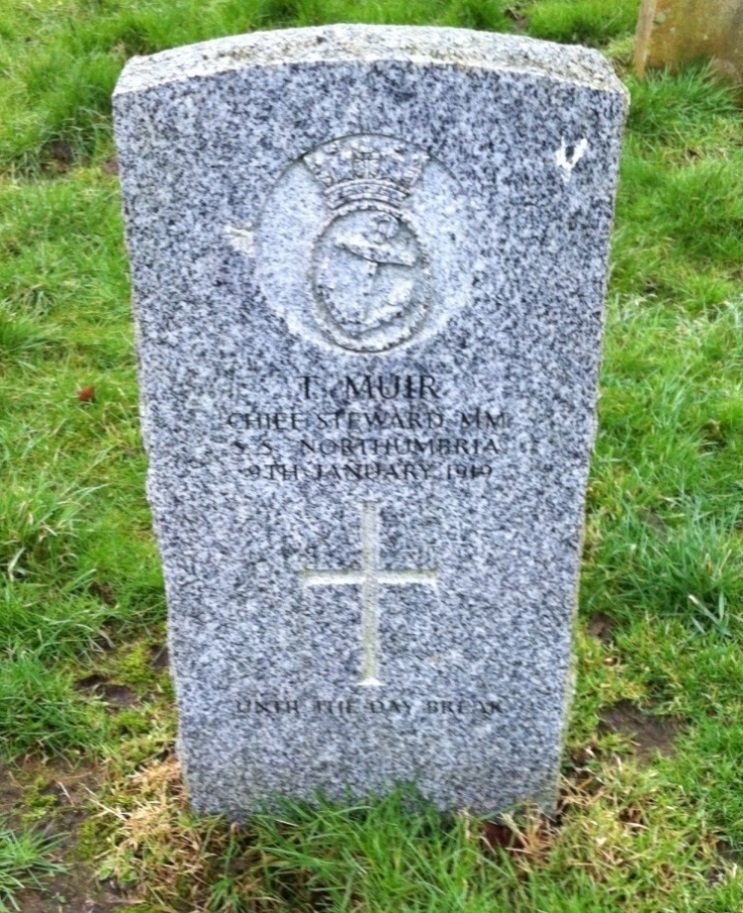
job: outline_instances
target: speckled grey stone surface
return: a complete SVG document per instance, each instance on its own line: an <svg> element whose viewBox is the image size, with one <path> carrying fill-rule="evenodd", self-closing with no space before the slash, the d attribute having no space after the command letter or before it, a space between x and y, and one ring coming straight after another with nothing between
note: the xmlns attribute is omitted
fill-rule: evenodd
<svg viewBox="0 0 743 913"><path fill-rule="evenodd" d="M549 807L553 801L571 680L571 642L586 480L592 442L608 243L626 94L606 61L593 51L465 30L339 26L242 35L129 61L115 93L115 115L135 297L145 438L150 462L148 490L166 575L171 653L180 715L179 751L195 808L242 818L275 796L362 795L412 781L441 807L491 812L528 798Z"/></svg>

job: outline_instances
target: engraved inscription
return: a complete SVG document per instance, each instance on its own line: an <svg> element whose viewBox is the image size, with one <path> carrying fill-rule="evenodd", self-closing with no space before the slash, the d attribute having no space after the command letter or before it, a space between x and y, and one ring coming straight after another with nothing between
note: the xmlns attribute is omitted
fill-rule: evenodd
<svg viewBox="0 0 743 913"><path fill-rule="evenodd" d="M379 567L380 541L380 522L379 505L375 502L363 502L361 506L361 530L362 560L360 569L320 570L304 569L302 582L305 587L357 585L361 587L362 618L361 623L361 640L362 652L361 675L357 685L369 687L378 687L382 685L379 676L378 634L380 586L393 586L426 585L438 590L438 569L412 569L384 570Z"/></svg>
<svg viewBox="0 0 743 913"><path fill-rule="evenodd" d="M254 400L244 405L235 396L235 408L226 416L232 450L240 455L246 479L279 483L310 481L359 483L398 482L486 483L497 478L497 465L516 450L525 454L532 444L522 433L514 432L515 416L505 411L497 391L490 391L487 400L472 399L454 408L448 405L449 395L446 379L432 374L355 374L327 377L303 375L287 382L285 394L274 406Z"/></svg>
<svg viewBox="0 0 743 913"><path fill-rule="evenodd" d="M474 700L452 699L382 700L378 699L363 700L352 698L320 699L302 701L295 699L271 699L248 697L241 697L236 700L236 709L239 714L269 717L307 715L313 714L331 716L341 719L367 714L378 716L389 716L436 715L443 719L467 716L475 720L485 717L492 717L502 712L501 704L491 698Z"/></svg>

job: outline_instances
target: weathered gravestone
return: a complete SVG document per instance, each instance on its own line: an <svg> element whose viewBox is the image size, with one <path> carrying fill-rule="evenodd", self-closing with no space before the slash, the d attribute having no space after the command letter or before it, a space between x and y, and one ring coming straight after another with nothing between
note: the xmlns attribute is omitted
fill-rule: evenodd
<svg viewBox="0 0 743 913"><path fill-rule="evenodd" d="M634 60L639 77L644 79L647 69L668 68L676 72L694 61L705 60L711 62L714 74L738 87L740 101L743 102L743 0L642 0L638 20Z"/></svg>
<svg viewBox="0 0 743 913"><path fill-rule="evenodd" d="M571 635L599 359L607 256L625 93L606 62L594 51L462 30L341 26L244 35L130 61L115 92L116 121L135 294L145 439L150 461L148 488L167 580L172 658L180 715L179 751L195 808L240 817L274 797L358 796L410 781L440 806L495 810L525 799L552 804L571 686Z"/></svg>

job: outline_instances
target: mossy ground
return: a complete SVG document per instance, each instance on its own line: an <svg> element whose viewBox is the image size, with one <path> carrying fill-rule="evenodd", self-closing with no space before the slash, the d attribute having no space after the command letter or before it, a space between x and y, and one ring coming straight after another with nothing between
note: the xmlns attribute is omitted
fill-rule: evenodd
<svg viewBox="0 0 743 913"><path fill-rule="evenodd" d="M629 67L637 0L172 0L6 0L0 25L0 417L0 910L135 910L139 913L345 910L548 913L729 913L743 909L743 661L743 114L702 68L637 84ZM175 718L164 643L165 596L144 493L145 464L139 433L128 281L110 119L110 93L127 56L248 29L334 21L429 23L517 31L552 40L591 43L609 54L633 95L617 207L600 406L600 427L590 481L578 635L578 690L568 737L560 815L553 823L527 813L517 821L485 822L463 815L446 820L403 794L350 807L286 808L280 816L260 816L246 829L190 813L173 753Z"/></svg>

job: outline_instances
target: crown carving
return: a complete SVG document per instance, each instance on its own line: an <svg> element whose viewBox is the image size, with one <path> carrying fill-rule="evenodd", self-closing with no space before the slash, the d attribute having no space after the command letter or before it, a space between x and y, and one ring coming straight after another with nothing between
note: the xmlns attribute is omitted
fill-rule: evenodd
<svg viewBox="0 0 743 913"><path fill-rule="evenodd" d="M332 209L339 209L350 204L362 202L376 202L399 208L411 192L429 158L427 154L402 142L383 137L355 137L328 143L303 157L304 161L311 173L322 186L327 204Z"/></svg>

